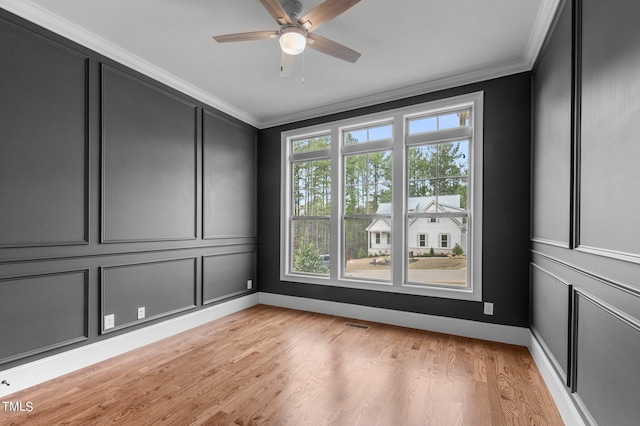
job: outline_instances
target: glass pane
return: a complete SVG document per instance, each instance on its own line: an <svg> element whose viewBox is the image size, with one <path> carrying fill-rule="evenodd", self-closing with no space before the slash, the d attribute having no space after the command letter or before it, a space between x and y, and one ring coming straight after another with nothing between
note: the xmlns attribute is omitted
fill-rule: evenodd
<svg viewBox="0 0 640 426"><path fill-rule="evenodd" d="M438 129L440 130L460 127L461 125L460 118L458 113L452 113L450 114L440 115L438 118Z"/></svg>
<svg viewBox="0 0 640 426"><path fill-rule="evenodd" d="M312 138L308 138L296 140L293 141L293 152L295 153L326 149L326 148L330 148L331 142L330 134L329 135L321 136Z"/></svg>
<svg viewBox="0 0 640 426"><path fill-rule="evenodd" d="M319 274L328 275L330 270L330 219L325 220L293 220L292 263L292 272Z"/></svg>
<svg viewBox="0 0 640 426"><path fill-rule="evenodd" d="M292 174L293 185L292 204L292 216L316 216L329 215L331 210L331 194L330 190L331 182L331 173L330 160L322 160L294 163Z"/></svg>
<svg viewBox="0 0 640 426"><path fill-rule="evenodd" d="M436 190L433 179L437 176L437 154L438 152L437 145L427 145L423 146L415 147L409 149L409 166L408 170L409 184L409 197L413 197L432 196L436 195Z"/></svg>
<svg viewBox="0 0 640 426"><path fill-rule="evenodd" d="M345 219L344 224L345 239L344 243L345 263L345 271L344 276L350 278L391 281L391 219L387 218L365 219Z"/></svg>
<svg viewBox="0 0 640 426"><path fill-rule="evenodd" d="M391 150L345 157L345 194L344 203L346 215L363 214L383 214L390 213L391 204Z"/></svg>
<svg viewBox="0 0 640 426"><path fill-rule="evenodd" d="M442 114L437 116L421 117L409 120L408 133L410 135L418 133L422 133L461 127L465 127L470 125L470 110L465 110L463 111Z"/></svg>
<svg viewBox="0 0 640 426"><path fill-rule="evenodd" d="M466 257L467 243L467 237L466 216L457 216L455 217L440 217L437 221L433 221L429 218L410 219L408 229L408 282L414 284L429 284L459 286L467 286L467 261ZM424 241L426 246L419 245Z"/></svg>
<svg viewBox="0 0 640 426"><path fill-rule="evenodd" d="M468 185L467 178L453 178L449 179L443 179L438 182L438 189L439 193L438 202L446 210L451 211L451 208L459 208L465 210L467 209Z"/></svg>
<svg viewBox="0 0 640 426"><path fill-rule="evenodd" d="M468 141L461 141L442 143L438 144L437 161L437 171L438 177L446 177L467 176L469 160L468 155Z"/></svg>
<svg viewBox="0 0 640 426"><path fill-rule="evenodd" d="M437 117L424 117L416 119L409 120L409 135L419 133L429 132L437 130L438 126L437 121Z"/></svg>
<svg viewBox="0 0 640 426"><path fill-rule="evenodd" d="M344 141L345 145L348 145L362 143L392 138L392 124L383 124L385 125L380 125L362 129L351 130L344 133Z"/></svg>
<svg viewBox="0 0 640 426"><path fill-rule="evenodd" d="M434 197L438 197L437 202L453 207L467 209L468 166L469 162L468 155L469 144L467 140L462 141L450 142L413 147L409 149L409 170L408 195L410 199L408 208L409 212L419 212L418 207L424 208ZM421 201L410 198L427 197Z"/></svg>

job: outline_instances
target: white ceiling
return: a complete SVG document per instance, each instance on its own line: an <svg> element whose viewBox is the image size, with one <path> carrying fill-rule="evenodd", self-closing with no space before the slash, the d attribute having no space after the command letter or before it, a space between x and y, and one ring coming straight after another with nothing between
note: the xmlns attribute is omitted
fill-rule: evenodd
<svg viewBox="0 0 640 426"><path fill-rule="evenodd" d="M277 39L218 44L212 40L212 35L263 30L278 30L278 25L257 0L0 0L0 6L169 85L257 127L262 128L462 84L510 74L531 69L560 0L364 0L317 30L316 33L360 52L363 56L354 64L308 49L296 59L294 71L289 78L280 78L278 73L280 56ZM300 0L308 12L323 0Z"/></svg>

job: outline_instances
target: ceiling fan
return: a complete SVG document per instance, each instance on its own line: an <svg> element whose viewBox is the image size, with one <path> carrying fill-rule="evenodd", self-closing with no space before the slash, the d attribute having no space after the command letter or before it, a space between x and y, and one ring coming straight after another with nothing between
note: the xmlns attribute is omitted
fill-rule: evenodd
<svg viewBox="0 0 640 426"><path fill-rule="evenodd" d="M313 33L317 29L322 25L338 16L359 2L361 0L326 0L302 17L303 6L298 0L287 0L281 5L278 0L258 0L276 21L281 28L276 31L262 31L239 33L216 36L212 37L218 43L278 38L281 49L280 76L285 77L291 74L295 56L303 52L307 45L315 50L346 61L354 63L360 57L360 53L333 41Z"/></svg>

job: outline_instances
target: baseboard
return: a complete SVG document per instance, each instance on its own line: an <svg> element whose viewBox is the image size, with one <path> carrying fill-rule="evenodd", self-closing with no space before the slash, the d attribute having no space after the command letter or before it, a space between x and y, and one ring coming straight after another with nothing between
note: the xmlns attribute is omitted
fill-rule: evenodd
<svg viewBox="0 0 640 426"><path fill-rule="evenodd" d="M531 333L530 342L528 346L533 359L547 386L566 425L575 426L584 426L586 425L572 399L568 392L565 384L557 373L551 361L547 356L542 346L538 341L533 333Z"/></svg>
<svg viewBox="0 0 640 426"><path fill-rule="evenodd" d="M401 311L313 299L260 292L259 297L260 303L263 304L327 314L412 328L456 335L461 336L524 346L528 346L530 341L530 332L528 328L478 322L474 321Z"/></svg>
<svg viewBox="0 0 640 426"><path fill-rule="evenodd" d="M259 296L257 292L225 302L156 324L81 347L0 372L0 377L8 382L10 386L1 385L0 390L0 398L8 395L116 356L220 318L255 305L259 304Z"/></svg>

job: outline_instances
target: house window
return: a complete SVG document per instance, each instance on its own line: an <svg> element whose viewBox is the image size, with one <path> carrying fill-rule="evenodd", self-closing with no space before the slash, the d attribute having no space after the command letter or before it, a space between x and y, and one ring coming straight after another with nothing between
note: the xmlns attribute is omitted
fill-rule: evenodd
<svg viewBox="0 0 640 426"><path fill-rule="evenodd" d="M482 92L291 131L283 132L283 203L281 279L288 281L474 300L481 300L482 148ZM465 256L454 256L446 268L429 257L451 254L453 246L459 246ZM429 243L429 232L439 240ZM412 256L417 248L424 256Z"/></svg>

